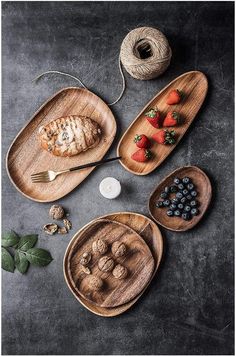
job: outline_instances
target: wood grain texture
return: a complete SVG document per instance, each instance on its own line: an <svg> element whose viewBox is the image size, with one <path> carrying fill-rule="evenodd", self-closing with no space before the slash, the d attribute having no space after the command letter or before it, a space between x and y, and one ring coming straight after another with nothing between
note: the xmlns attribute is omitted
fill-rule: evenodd
<svg viewBox="0 0 236 356"><path fill-rule="evenodd" d="M39 109L33 116L28 124L22 129L13 142L9 149L6 159L7 172L14 186L26 197L39 202L49 202L57 200L69 193L85 179L92 171L94 167L85 169L78 172L67 173L60 176L54 181L49 183L32 183L30 178L31 174L50 169L56 171L99 160L105 155L112 143L116 133L116 121L110 109L98 96L87 90L74 87L69 87L58 92L43 105ZM102 129L102 136L98 146L80 154L72 157L56 157L41 148L38 138L38 131L39 127L59 117L67 116L68 115L82 115L90 117L100 125Z"/></svg>
<svg viewBox="0 0 236 356"><path fill-rule="evenodd" d="M129 171L137 175L147 175L157 168L167 157L180 141L194 119L202 104L206 96L208 88L208 83L204 73L197 71L190 71L178 77L169 84L150 101L139 114L123 135L118 145L117 154L123 158L119 162ZM161 129L156 129L149 124L144 115L150 108L158 108L164 118L168 111L175 111L179 112L183 120L182 124L175 128L177 141L175 145L161 145L154 142L151 148L152 158L147 162L143 163L137 162L131 159L131 155L138 149L133 141L136 134L144 134L150 138L155 133ZM184 93L184 99L177 105L167 105L166 102L168 92L173 89L178 89Z"/></svg>
<svg viewBox="0 0 236 356"><path fill-rule="evenodd" d="M160 264L163 252L163 241L161 233L159 229L155 223L151 220L145 216L141 214L130 212L118 212L116 213L108 214L92 221L92 223L100 219L104 219L121 222L134 230L139 233L142 239L146 242L150 249L152 253L155 263L155 265L152 276L148 284L144 288L139 295L127 303L113 308L106 308L97 306L82 297L74 287L70 280L68 273L68 259L69 253L71 246L78 237L79 234L91 224L89 223L76 233L69 244L65 253L64 258L63 264L64 276L67 284L69 288L75 297L82 305L93 313L97 315L108 317L116 316L124 312L130 308L141 296L145 290L148 286L151 280L155 275L157 271Z"/></svg>
<svg viewBox="0 0 236 356"><path fill-rule="evenodd" d="M68 260L68 265L69 277L72 283L82 297L101 307L114 307L126 303L138 295L149 281L152 275L154 267L154 260L149 248L142 238L133 230L123 224L109 220L101 219L92 223L82 232L77 240L73 244L69 253ZM99 238L105 239L109 246L109 250L105 255L113 258L115 265L119 263L125 266L128 270L128 275L125 279L119 280L113 277L111 272L103 272L98 269L98 261L102 256L99 254L92 254L92 260L89 265L93 275L102 278L105 287L99 291L95 291L89 287L87 282L88 276L82 271L82 267L80 263L80 259L84 252L92 252L91 248L92 242ZM115 258L111 252L111 246L114 241L120 241L126 244L127 250L126 256Z"/></svg>
<svg viewBox="0 0 236 356"><path fill-rule="evenodd" d="M186 166L173 171L172 173L162 180L160 184L156 187L149 200L149 210L151 215L156 222L166 228L173 231L184 231L188 230L192 228L200 221L207 209L210 203L212 195L212 189L210 181L206 174L202 170L195 166ZM173 179L176 177L182 178L186 176L191 178L195 186L198 193L197 200L199 203L199 215L193 217L190 221L186 221L181 218L177 217L168 217L166 214L167 208L157 208L156 205L157 200L159 200L161 192L163 191L165 186L169 186L173 184Z"/></svg>

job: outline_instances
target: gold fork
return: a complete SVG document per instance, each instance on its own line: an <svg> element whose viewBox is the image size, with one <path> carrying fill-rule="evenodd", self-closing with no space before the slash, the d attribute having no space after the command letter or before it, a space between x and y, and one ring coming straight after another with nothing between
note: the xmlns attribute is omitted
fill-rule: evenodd
<svg viewBox="0 0 236 356"><path fill-rule="evenodd" d="M57 176L62 174L64 173L71 172L76 170L80 170L86 168L100 165L113 161L120 159L122 158L120 157L113 157L115 158L111 158L98 161L74 167L60 171L56 172L51 170L37 173L31 175L31 179L33 183L37 183L41 182L45 183L53 181Z"/></svg>

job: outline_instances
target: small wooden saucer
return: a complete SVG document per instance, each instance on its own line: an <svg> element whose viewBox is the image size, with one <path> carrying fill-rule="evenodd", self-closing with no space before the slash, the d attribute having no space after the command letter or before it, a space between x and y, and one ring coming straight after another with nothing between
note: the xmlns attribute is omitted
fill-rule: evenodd
<svg viewBox="0 0 236 356"><path fill-rule="evenodd" d="M149 200L149 210L151 215L156 222L166 228L173 231L185 231L190 229L194 227L201 219L205 213L210 203L212 194L212 189L210 181L206 174L199 168L195 166L185 166L174 171L161 181L152 194ZM155 203L159 200L161 192L164 190L165 186L169 186L173 184L174 177L183 178L187 176L191 178L195 186L198 193L196 199L199 203L199 215L195 216L190 220L186 221L179 217L170 217L166 215L166 208L157 208Z"/></svg>
<svg viewBox="0 0 236 356"><path fill-rule="evenodd" d="M144 288L152 276L155 263L149 248L142 238L136 232L125 225L117 222L104 219L101 219L90 224L78 234L77 238L70 247L68 255L67 264L68 276L73 286L82 297L92 303L101 307L112 308L128 302L137 296ZM120 263L128 269L128 276L124 279L120 280L114 278L110 272L101 272L98 268L97 262L102 255L93 254L89 267L92 271L92 275L102 278L105 286L99 291L91 290L86 283L87 276L83 271L79 261L84 252L91 252L91 246L93 241L98 238L103 238L109 245L109 249L105 256L113 257L115 264ZM110 248L112 243L118 240L124 242L127 247L127 255L116 259L112 254Z"/></svg>

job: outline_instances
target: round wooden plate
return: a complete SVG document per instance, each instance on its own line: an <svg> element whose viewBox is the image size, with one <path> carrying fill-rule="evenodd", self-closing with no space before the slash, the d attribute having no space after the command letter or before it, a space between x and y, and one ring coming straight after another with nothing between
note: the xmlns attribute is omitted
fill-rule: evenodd
<svg viewBox="0 0 236 356"><path fill-rule="evenodd" d="M74 286L84 298L97 305L103 307L114 307L126 303L138 295L149 281L152 275L154 267L154 260L149 248L142 238L136 232L125 225L117 222L104 219L101 219L90 224L87 228L82 231L78 240L74 242L69 253L68 264L69 276ZM89 265L93 276L101 277L104 282L104 288L99 291L95 291L89 287L88 282L90 277L83 272L82 267L79 262L84 252L91 251L92 242L99 238L105 239L109 245L109 249L105 256L113 257L115 264L120 263L128 269L128 276L121 280L114 278L110 272L103 272L98 269L98 261L101 255L93 253L92 260ZM112 254L110 247L114 241L120 241L124 242L128 250L125 256L116 259Z"/></svg>
<svg viewBox="0 0 236 356"><path fill-rule="evenodd" d="M120 161L124 168L134 174L139 175L147 175L157 168L167 157L174 149L186 132L196 116L206 96L208 88L208 84L206 76L202 72L196 71L192 71L183 74L175 79L157 94L142 110L134 120L123 135L119 142L117 150L117 155L123 157ZM134 140L135 134L144 134L148 137L150 137L155 133L163 129L157 129L151 126L147 121L144 114L151 108L158 108L163 118L164 118L168 111L178 111L184 123L174 128L176 132L176 143L173 145L167 145L153 144L151 148L152 158L148 161L144 163L137 162L131 159L131 155L137 150ZM184 97L178 105L166 105L167 94L173 89L178 89L184 93Z"/></svg>
<svg viewBox="0 0 236 356"><path fill-rule="evenodd" d="M61 171L61 170L95 161L101 160L113 142L116 132L116 121L111 111L104 101L93 93L87 90L75 87L70 87L59 91L38 109L29 122L18 134L11 145L7 154L6 161L6 166L9 177L14 186L26 197L32 200L40 202L51 202L59 199L69 193L83 181L92 171L95 167L64 174L56 178L53 182L47 183L32 183L31 178L31 174L43 171L50 170ZM59 117L67 116L68 115L82 115L87 116L98 122L102 129L102 137L98 145L95 149L90 149L78 155L70 157L57 157L42 149L38 140L38 133L39 127Z"/></svg>
<svg viewBox="0 0 236 356"><path fill-rule="evenodd" d="M92 303L81 296L78 292L74 287L70 280L67 267L68 265L68 257L71 246L78 237L79 233L83 231L90 223L88 224L76 233L69 244L65 253L63 265L64 275L67 284L69 288L78 301L86 308L96 315L107 317L111 317L116 316L124 312L130 308L141 296L144 292L148 286L151 280L156 273L160 264L163 252L163 241L161 233L159 229L155 223L151 220L145 216L141 214L130 212L118 212L116 213L108 214L92 221L93 222L103 218L108 220L120 222L128 226L140 234L140 235L149 247L152 253L155 263L155 267L151 278L140 294L130 301L122 305L112 308L106 308L97 306Z"/></svg>
<svg viewBox="0 0 236 356"><path fill-rule="evenodd" d="M192 228L200 221L207 209L210 203L212 195L212 189L210 181L206 174L199 168L195 166L185 166L174 171L169 175L161 181L161 183L156 187L149 200L149 210L151 215L156 222L166 228L173 231L184 231L188 230ZM156 202L160 199L160 195L164 188L164 187L172 185L175 177L183 178L183 177L187 176L191 178L196 188L198 195L196 199L199 203L199 215L193 217L190 221L186 221L179 217L168 217L166 214L166 208L156 208Z"/></svg>

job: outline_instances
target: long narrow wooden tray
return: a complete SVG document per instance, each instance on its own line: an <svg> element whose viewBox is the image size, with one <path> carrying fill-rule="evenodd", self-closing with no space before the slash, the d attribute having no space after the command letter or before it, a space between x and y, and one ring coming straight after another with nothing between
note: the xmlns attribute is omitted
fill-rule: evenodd
<svg viewBox="0 0 236 356"><path fill-rule="evenodd" d="M57 200L61 198L70 192L82 182L92 171L94 167L85 169L78 172L67 173L58 177L55 181L48 183L32 183L30 178L31 174L47 170L60 170L102 159L112 143L116 133L116 121L109 107L95 94L87 90L74 87L69 87L58 92L39 108L28 123L19 133L11 145L7 154L6 161L7 171L10 179L16 188L25 196L30 199L40 202L49 202ZM68 115L84 115L90 117L99 123L102 129L102 137L99 145L76 156L70 157L56 157L41 148L37 137L39 127L59 117L67 116Z"/></svg>
<svg viewBox="0 0 236 356"><path fill-rule="evenodd" d="M143 215L135 213L125 212L120 212L103 216L103 217L93 220L92 222L100 220L98 219L103 219L120 222L128 226L140 234L149 247L152 253L155 263L154 271L151 278L149 282L141 292L141 293L129 302L116 307L110 308L100 307L83 298L74 288L69 277L67 266L70 247L77 238L79 233L84 229L86 229L90 223L83 228L75 234L67 248L64 258L64 274L66 282L73 294L77 299L83 305L92 312L98 315L103 316L110 317L118 315L124 312L130 308L140 297L143 293L154 276L159 266L162 257L163 249L163 243L162 236L158 228L155 223L148 218Z"/></svg>
<svg viewBox="0 0 236 356"><path fill-rule="evenodd" d="M123 135L118 145L117 154L123 158L119 161L124 167L127 170L137 175L147 175L157 168L167 157L172 152L183 136L193 121L203 102L206 96L208 88L208 83L206 77L202 72L196 71L191 71L178 77L170 83L155 96L142 110ZM183 122L180 126L173 128L176 132L177 141L175 145L161 145L154 142L151 149L153 156L148 162L143 163L137 162L131 159L132 153L136 151L137 147L133 141L136 134L145 134L148 138L161 129L156 129L149 124L144 115L150 108L158 108L163 116L164 117L168 111L175 111L179 112L182 118ZM178 89L184 93L184 99L177 105L167 105L166 100L168 93L173 89Z"/></svg>

